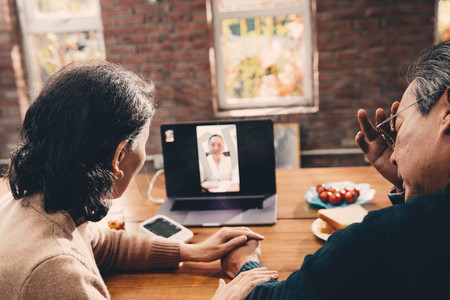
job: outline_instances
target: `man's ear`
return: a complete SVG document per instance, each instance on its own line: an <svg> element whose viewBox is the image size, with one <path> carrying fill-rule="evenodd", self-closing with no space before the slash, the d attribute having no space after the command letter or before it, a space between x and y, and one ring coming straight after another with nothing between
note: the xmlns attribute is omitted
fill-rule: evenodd
<svg viewBox="0 0 450 300"><path fill-rule="evenodd" d="M111 162L111 165L113 170L116 174L120 172L119 165L120 161L124 158L126 154L126 150L125 148L128 143L128 140L125 140L121 142L116 149L114 156Z"/></svg>
<svg viewBox="0 0 450 300"><path fill-rule="evenodd" d="M442 123L443 127L443 132L448 135L450 135L450 110L447 110L446 115L445 115Z"/></svg>
<svg viewBox="0 0 450 300"><path fill-rule="evenodd" d="M448 135L450 135L450 87L448 87L446 91L447 95L446 99L448 100L444 103L445 107L445 114L443 117L442 124L443 132Z"/></svg>

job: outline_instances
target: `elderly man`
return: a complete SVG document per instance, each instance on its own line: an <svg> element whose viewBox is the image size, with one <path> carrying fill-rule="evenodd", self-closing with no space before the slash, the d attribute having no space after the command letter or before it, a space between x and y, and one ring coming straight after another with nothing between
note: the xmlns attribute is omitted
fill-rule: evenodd
<svg viewBox="0 0 450 300"><path fill-rule="evenodd" d="M422 54L410 70L409 85L400 102L392 105L390 119L380 108L376 112L376 128L369 120L367 113L362 109L358 111L358 118L362 131L358 132L355 138L356 143L371 163L394 187L389 194L391 201L397 205L369 213L362 223L352 225L331 235L326 244L314 254L306 256L300 269L281 282L272 280L257 286L250 295L250 299L438 299L450 297L450 208L450 40L438 44ZM228 276L233 277L240 272L262 266L259 262L260 249L257 241L248 241L247 245L233 251L221 262ZM283 247L278 250L283 254Z"/></svg>

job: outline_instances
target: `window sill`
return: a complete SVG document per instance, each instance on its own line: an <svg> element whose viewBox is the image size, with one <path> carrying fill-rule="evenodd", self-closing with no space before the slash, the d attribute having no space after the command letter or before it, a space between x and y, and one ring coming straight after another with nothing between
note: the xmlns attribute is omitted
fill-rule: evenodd
<svg viewBox="0 0 450 300"><path fill-rule="evenodd" d="M318 106L313 106L311 107L278 107L262 108L240 109L231 110L223 111L216 111L215 114L216 117L240 117L259 116L282 115L292 114L307 113L314 113L318 112Z"/></svg>

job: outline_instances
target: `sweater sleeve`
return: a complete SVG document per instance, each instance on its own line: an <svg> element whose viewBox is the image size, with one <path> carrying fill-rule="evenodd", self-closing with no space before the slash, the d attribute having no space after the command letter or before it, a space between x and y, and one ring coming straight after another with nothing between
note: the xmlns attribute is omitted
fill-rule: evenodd
<svg viewBox="0 0 450 300"><path fill-rule="evenodd" d="M168 268L177 268L180 261L179 254L180 248L179 243L162 238L149 236L137 233L132 233L121 230L100 229L94 226L90 226L91 244L95 258L100 270L105 271L113 269L118 270L128 270L132 269L136 270L145 269Z"/></svg>
<svg viewBox="0 0 450 300"><path fill-rule="evenodd" d="M379 210L369 212L362 222L337 231L329 237L325 245L311 255L306 256L300 269L289 276L286 280L278 282L270 281L259 285L249 294L248 299L396 299L412 298L419 299L438 299L448 293L448 271L450 267L448 256L450 244L441 241L448 235L450 206L448 202L449 192L421 196L410 200L406 204L392 206ZM243 266L249 268L248 262Z"/></svg>
<svg viewBox="0 0 450 300"><path fill-rule="evenodd" d="M367 270L366 266L379 262L367 261L366 255L371 255L368 250L374 246L371 242L365 235L365 230L358 224L354 224L346 229L338 231L329 238L326 244L315 253L305 257L301 268L293 273L285 281L276 281L272 280L259 285L251 292L247 299L330 299L337 298L332 295L350 295L354 285L367 277L360 270ZM242 271L257 267L253 262L246 262L241 269Z"/></svg>
<svg viewBox="0 0 450 300"><path fill-rule="evenodd" d="M243 265L237 275L238 275L242 272L243 272L256 268L260 268L264 266L260 263L255 261L248 261Z"/></svg>
<svg viewBox="0 0 450 300"><path fill-rule="evenodd" d="M22 287L19 298L20 299L111 299L106 287L100 276L95 276L95 272L75 258L69 255L59 255L47 259L34 268Z"/></svg>

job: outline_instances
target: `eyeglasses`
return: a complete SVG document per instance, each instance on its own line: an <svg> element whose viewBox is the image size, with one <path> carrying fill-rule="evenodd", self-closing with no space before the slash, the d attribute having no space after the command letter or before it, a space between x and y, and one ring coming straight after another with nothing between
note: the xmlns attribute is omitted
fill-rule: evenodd
<svg viewBox="0 0 450 300"><path fill-rule="evenodd" d="M386 119L376 126L376 128L378 132L382 137L388 145L394 149L395 147L395 135L394 137L390 136L395 132L387 133L383 128L384 125L392 120L400 114L409 108L422 101L424 99L420 99L398 112Z"/></svg>

